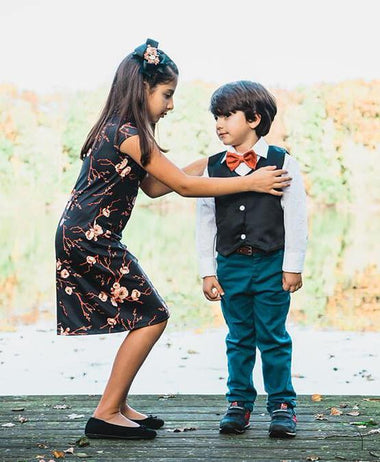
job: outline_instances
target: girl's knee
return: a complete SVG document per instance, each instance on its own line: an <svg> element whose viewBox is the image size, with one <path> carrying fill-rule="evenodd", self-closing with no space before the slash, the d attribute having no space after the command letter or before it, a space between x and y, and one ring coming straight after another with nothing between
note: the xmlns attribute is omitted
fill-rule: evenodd
<svg viewBox="0 0 380 462"><path fill-rule="evenodd" d="M164 320L164 321L157 323L153 325L147 327L151 330L159 334L161 334L165 329L167 325L168 321L169 320Z"/></svg>
<svg viewBox="0 0 380 462"><path fill-rule="evenodd" d="M162 322L157 324L157 326L161 329L159 330L164 331L168 323L168 319L167 319L163 321Z"/></svg>

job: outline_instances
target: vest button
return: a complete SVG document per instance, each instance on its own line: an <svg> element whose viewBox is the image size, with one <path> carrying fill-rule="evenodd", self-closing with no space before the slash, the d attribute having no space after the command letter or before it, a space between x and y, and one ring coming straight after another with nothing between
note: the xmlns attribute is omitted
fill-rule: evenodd
<svg viewBox="0 0 380 462"><path fill-rule="evenodd" d="M241 234L240 238L243 240L246 239L246 235L245 234Z"/></svg>
<svg viewBox="0 0 380 462"><path fill-rule="evenodd" d="M244 211L245 210L245 206L244 205L240 205L239 209L240 211Z"/></svg>

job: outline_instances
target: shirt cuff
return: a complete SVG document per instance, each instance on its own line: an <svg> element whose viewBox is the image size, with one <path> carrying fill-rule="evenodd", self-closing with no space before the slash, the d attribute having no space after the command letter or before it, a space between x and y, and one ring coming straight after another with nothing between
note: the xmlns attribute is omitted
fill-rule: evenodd
<svg viewBox="0 0 380 462"><path fill-rule="evenodd" d="M302 273L304 265L305 256L305 252L290 252L285 250L283 262L283 266L282 268L284 272L301 273Z"/></svg>
<svg viewBox="0 0 380 462"><path fill-rule="evenodd" d="M199 273L202 278L206 276L215 276L216 274L216 262L215 258L214 258L208 257L210 258L200 258L198 263L199 265Z"/></svg>

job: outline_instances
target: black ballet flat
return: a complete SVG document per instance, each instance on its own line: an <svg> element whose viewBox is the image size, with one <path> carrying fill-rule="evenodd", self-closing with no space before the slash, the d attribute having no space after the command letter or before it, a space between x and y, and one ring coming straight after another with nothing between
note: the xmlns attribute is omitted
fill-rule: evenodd
<svg viewBox="0 0 380 462"><path fill-rule="evenodd" d="M151 439L155 438L157 434L155 431L145 427L143 424L138 427L127 427L108 423L102 420L92 417L88 421L85 428L85 435L89 438L102 438L125 439Z"/></svg>
<svg viewBox="0 0 380 462"><path fill-rule="evenodd" d="M157 429L161 428L164 424L164 420L150 414L147 418L139 420L137 419L129 419L139 424L152 429Z"/></svg>

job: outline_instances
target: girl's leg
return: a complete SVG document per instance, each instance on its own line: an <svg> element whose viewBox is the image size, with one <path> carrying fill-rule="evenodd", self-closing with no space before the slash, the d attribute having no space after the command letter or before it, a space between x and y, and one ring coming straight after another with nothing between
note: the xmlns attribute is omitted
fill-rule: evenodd
<svg viewBox="0 0 380 462"><path fill-rule="evenodd" d="M126 408L125 401L134 378L150 351L166 327L167 321L158 324L138 329L130 332L124 340L119 349L114 362L111 374L101 399L94 413L94 417L113 424L127 426L136 427L139 425L130 420L120 412ZM135 414L129 415L133 419Z"/></svg>

